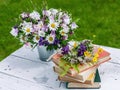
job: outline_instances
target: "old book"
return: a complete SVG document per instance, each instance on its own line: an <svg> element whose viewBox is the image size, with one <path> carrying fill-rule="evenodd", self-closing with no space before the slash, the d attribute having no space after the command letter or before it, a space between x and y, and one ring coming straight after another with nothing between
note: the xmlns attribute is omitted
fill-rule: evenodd
<svg viewBox="0 0 120 90"><path fill-rule="evenodd" d="M71 89L97 89L101 87L100 83L101 81L99 74L99 71L97 69L95 77L94 82L93 84L89 84L79 83L70 82L66 83L66 88Z"/></svg>
<svg viewBox="0 0 120 90"><path fill-rule="evenodd" d="M82 65L79 65L79 69L80 67L79 71L82 72L83 72L91 68L93 68L100 65L101 64L110 60L111 58L110 57L110 53L104 50L103 51L100 55L99 53L98 63L96 64L86 63ZM62 57L62 55L60 54L56 54L52 57L52 61L57 65L59 65L60 61L60 57ZM77 74L78 72L72 68L70 68L69 71L70 74L73 75ZM61 66L61 68L62 68L62 67Z"/></svg>
<svg viewBox="0 0 120 90"><path fill-rule="evenodd" d="M69 82L80 83L89 84L93 84L94 83L95 73L95 72L91 73L90 75L85 82L80 82L79 79L72 78L68 76L62 76L64 77L58 76L58 78L59 80L63 82Z"/></svg>
<svg viewBox="0 0 120 90"><path fill-rule="evenodd" d="M79 82L85 82L85 81L89 82L89 80L87 80L88 79L91 74L96 72L96 68L98 67L95 67L84 72L76 74L76 75L71 76L71 74L67 73L65 76L61 77L60 76L60 75L63 71L63 69L58 66L54 66L53 68L55 72L59 75L59 79L64 80L62 79L67 80L65 79L69 80L73 80Z"/></svg>

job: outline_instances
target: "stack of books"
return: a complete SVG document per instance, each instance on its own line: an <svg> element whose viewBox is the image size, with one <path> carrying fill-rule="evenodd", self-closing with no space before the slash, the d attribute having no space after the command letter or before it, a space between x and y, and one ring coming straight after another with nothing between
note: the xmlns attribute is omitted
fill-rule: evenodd
<svg viewBox="0 0 120 90"><path fill-rule="evenodd" d="M76 89L81 88L100 88L101 86L100 84L101 80L100 78L98 69L99 65L110 60L111 59L110 57L110 53L104 50L103 51L103 52L99 54L98 63L94 64L86 63L82 65L80 63L79 68L79 72L78 72L72 68L70 68L68 72L63 76L61 76L62 71L63 73L64 67L63 69L60 65L59 67L60 59L62 56L63 55L56 53L58 54L55 54L52 58L52 60L55 64L54 68L53 66L54 72L58 74L58 79L63 82L66 82L66 87L69 88L78 88Z"/></svg>

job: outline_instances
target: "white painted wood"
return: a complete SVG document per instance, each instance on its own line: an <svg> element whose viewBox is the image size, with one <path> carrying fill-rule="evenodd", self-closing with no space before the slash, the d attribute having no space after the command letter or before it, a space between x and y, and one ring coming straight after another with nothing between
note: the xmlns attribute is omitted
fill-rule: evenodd
<svg viewBox="0 0 120 90"><path fill-rule="evenodd" d="M11 55L15 56L26 59L34 61L38 61L39 62L40 61L39 58L37 47L33 49L31 48L26 47L28 46L24 46L22 47L11 54Z"/></svg>
<svg viewBox="0 0 120 90"><path fill-rule="evenodd" d="M28 89L29 85L32 87L29 90L48 90L50 89L54 90L64 89L66 90L65 85L66 84L62 84L60 88L59 87L59 81L56 81L57 77L57 76L53 71L53 63L51 62L43 62L39 60L39 58L38 53L36 47L32 52L30 49L26 49L23 45L23 47L13 53L1 62L0 63L0 90L28 90ZM118 90L120 89L119 85L120 81L120 49L118 49L107 47L102 46L103 48L111 53L111 57L112 59L108 62L103 64L99 67L100 75L102 80L101 84L102 86L100 90ZM19 81L19 84L17 84L17 81ZM9 84L14 83L11 85ZM32 86L33 83L33 88ZM25 87L23 86L26 85ZM15 86L14 88L12 87Z"/></svg>
<svg viewBox="0 0 120 90"><path fill-rule="evenodd" d="M0 73L0 90L53 90L53 88L49 88L43 85L35 84L31 82L20 79L13 77Z"/></svg>

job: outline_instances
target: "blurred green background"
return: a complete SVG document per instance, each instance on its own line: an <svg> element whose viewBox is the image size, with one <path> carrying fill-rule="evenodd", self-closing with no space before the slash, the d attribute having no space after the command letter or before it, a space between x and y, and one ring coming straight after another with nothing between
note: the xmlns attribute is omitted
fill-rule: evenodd
<svg viewBox="0 0 120 90"><path fill-rule="evenodd" d="M77 30L75 34L71 39L75 39L80 40L85 39L89 39L93 40L93 42L97 44L102 45L113 47L120 48L120 6L120 0L47 0L48 6L50 8L55 8L59 9L60 8L69 12L72 13L73 18L80 18L79 24L80 26L79 30ZM40 11L42 6L42 1L44 0L0 0L0 60L4 59L4 58L17 49L21 47L18 40L11 36L9 32L10 32L12 26L14 26L17 22L17 18L20 16L18 15L24 11L30 12L35 9Z"/></svg>

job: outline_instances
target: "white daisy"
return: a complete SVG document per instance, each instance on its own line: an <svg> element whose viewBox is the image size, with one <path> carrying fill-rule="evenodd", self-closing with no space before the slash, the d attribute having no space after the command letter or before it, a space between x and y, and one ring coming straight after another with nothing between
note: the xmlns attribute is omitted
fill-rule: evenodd
<svg viewBox="0 0 120 90"><path fill-rule="evenodd" d="M20 42L24 43L25 41L26 43L27 38L25 36L21 35L20 38Z"/></svg>
<svg viewBox="0 0 120 90"><path fill-rule="evenodd" d="M40 14L36 11L32 11L34 12L30 13L30 15L29 15L32 19L39 20L40 20Z"/></svg>
<svg viewBox="0 0 120 90"><path fill-rule="evenodd" d="M63 30L61 30L60 33L63 37L64 36L66 35L66 32Z"/></svg>
<svg viewBox="0 0 120 90"><path fill-rule="evenodd" d="M11 32L10 33L14 36L16 37L18 34L18 29L16 28L12 28Z"/></svg>
<svg viewBox="0 0 120 90"><path fill-rule="evenodd" d="M45 32L44 31L40 31L39 29L38 34L39 36L44 37L45 37Z"/></svg>
<svg viewBox="0 0 120 90"><path fill-rule="evenodd" d="M46 38L49 43L52 44L53 44L55 37L52 35L48 35Z"/></svg>
<svg viewBox="0 0 120 90"><path fill-rule="evenodd" d="M26 35L30 34L33 30L31 27L26 27L25 26L24 31Z"/></svg>
<svg viewBox="0 0 120 90"><path fill-rule="evenodd" d="M77 47L79 43L80 42L75 41L71 40L73 41L68 42L71 47L71 49Z"/></svg>
<svg viewBox="0 0 120 90"><path fill-rule="evenodd" d="M55 31L58 27L58 23L56 22L50 22L49 26L48 24L50 30L51 30Z"/></svg>
<svg viewBox="0 0 120 90"><path fill-rule="evenodd" d="M38 43L40 38L37 34L33 39L34 41L34 42Z"/></svg>

